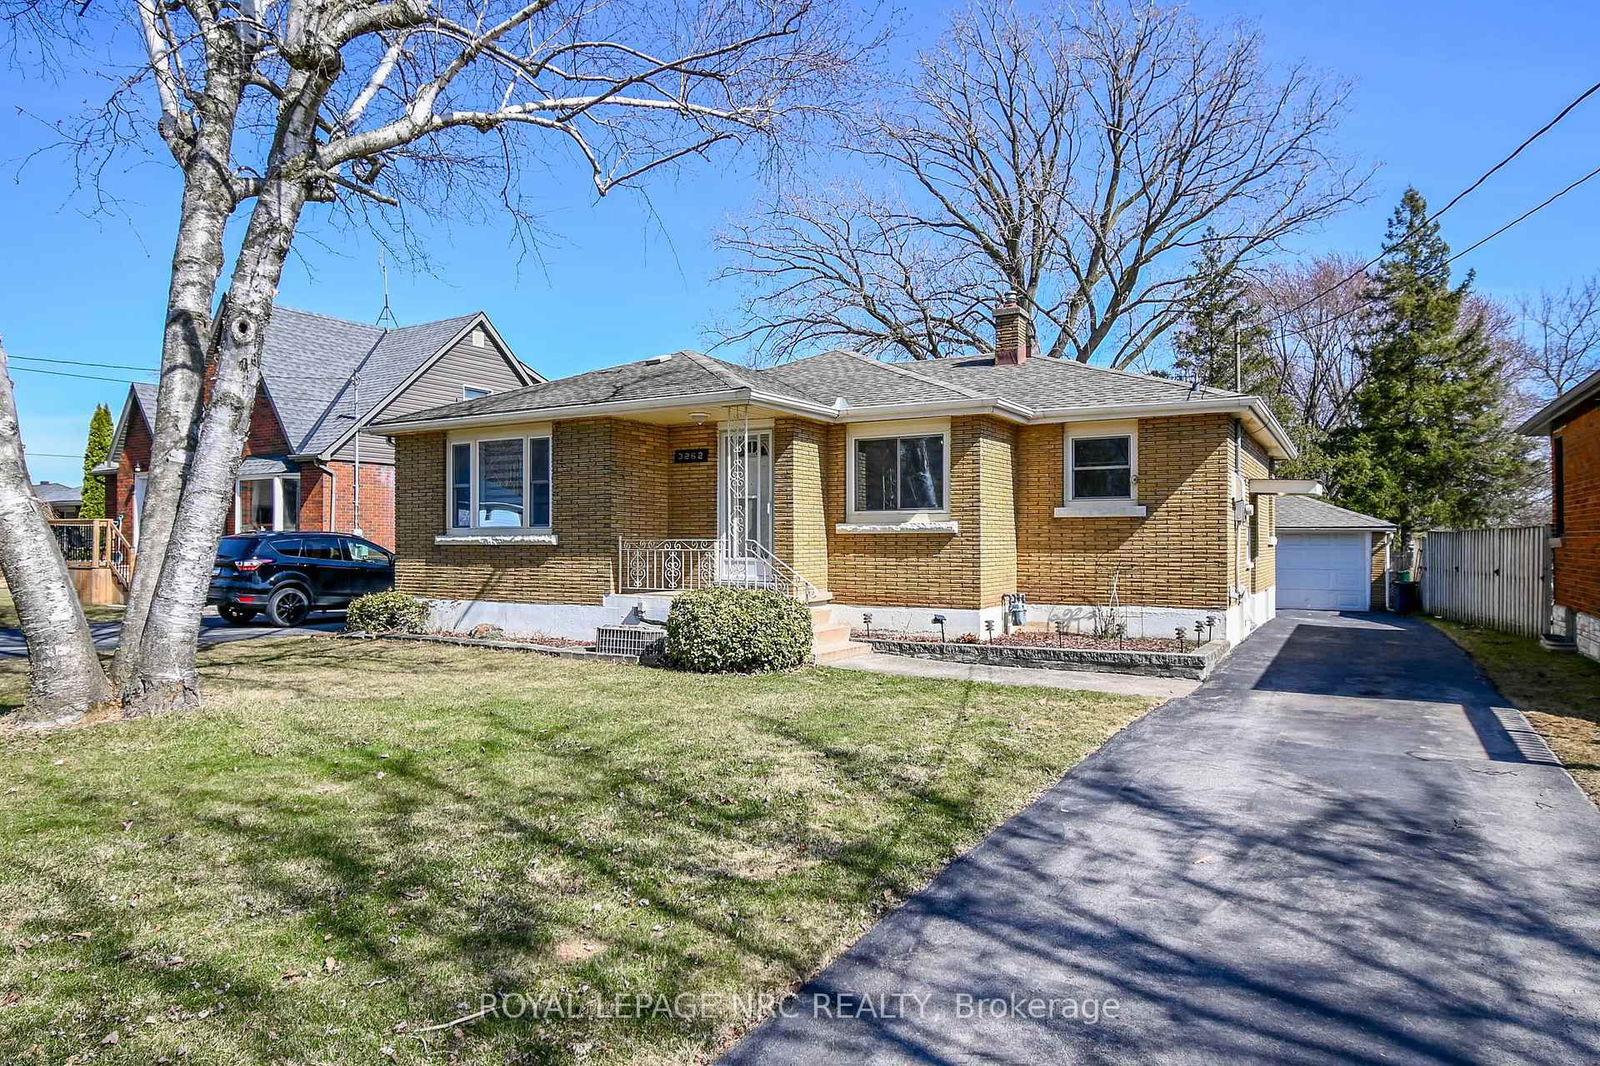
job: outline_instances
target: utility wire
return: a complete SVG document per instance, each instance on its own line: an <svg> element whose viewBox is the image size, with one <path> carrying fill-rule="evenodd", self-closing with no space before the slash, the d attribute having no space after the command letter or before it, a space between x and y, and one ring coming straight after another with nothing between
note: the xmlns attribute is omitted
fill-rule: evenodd
<svg viewBox="0 0 1600 1066"><path fill-rule="evenodd" d="M1484 184L1489 178L1516 158L1528 147L1561 121L1580 104L1600 90L1599 81L1569 103L1553 118L1528 137L1512 151L1450 200L1441 208L1416 224L1401 238L1391 245L1386 246L1375 256L1344 278L1298 304L1279 313L1262 324L1270 325L1308 306L1360 276L1387 255L1401 246L1425 226L1438 219L1468 195Z"/></svg>
<svg viewBox="0 0 1600 1066"><path fill-rule="evenodd" d="M10 366L9 370L65 377L123 383L146 383L123 377L112 377L100 375L93 375L20 366Z"/></svg>
<svg viewBox="0 0 1600 1066"><path fill-rule="evenodd" d="M21 360L54 364L110 369L120 369L137 371L148 374L158 374L158 369L125 364L121 364L21 355L12 354L8 357L13 360Z"/></svg>
<svg viewBox="0 0 1600 1066"><path fill-rule="evenodd" d="M1600 175L1600 166L1581 177L1548 198L1473 244L1449 257L1445 263L1449 263L1473 251L1489 241L1496 238L1583 184Z"/></svg>

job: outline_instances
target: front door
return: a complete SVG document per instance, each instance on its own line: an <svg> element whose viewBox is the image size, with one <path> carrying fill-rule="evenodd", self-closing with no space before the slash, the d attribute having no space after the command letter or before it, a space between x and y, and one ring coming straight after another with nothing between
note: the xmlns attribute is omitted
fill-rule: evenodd
<svg viewBox="0 0 1600 1066"><path fill-rule="evenodd" d="M761 555L752 545L758 546L770 555L773 545L773 492L772 431L751 429L747 434L737 430L722 432L719 459L719 531L731 561L753 560ZM741 444L745 450L742 482L735 472Z"/></svg>

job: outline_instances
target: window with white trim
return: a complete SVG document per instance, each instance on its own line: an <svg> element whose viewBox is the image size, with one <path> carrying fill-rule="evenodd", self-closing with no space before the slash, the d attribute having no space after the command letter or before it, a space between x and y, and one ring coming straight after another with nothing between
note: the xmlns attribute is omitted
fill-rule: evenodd
<svg viewBox="0 0 1600 1066"><path fill-rule="evenodd" d="M491 395L492 390L486 388L463 385L462 390L462 400L471 400L486 397Z"/></svg>
<svg viewBox="0 0 1600 1066"><path fill-rule="evenodd" d="M551 527L552 489L552 453L550 436L497 437L451 443L448 465L450 529L456 531L487 529L500 531L547 530Z"/></svg>
<svg viewBox="0 0 1600 1066"><path fill-rule="evenodd" d="M866 513L914 513L946 510L946 441L943 433L873 438L857 438L854 442L854 511Z"/></svg>
<svg viewBox="0 0 1600 1066"><path fill-rule="evenodd" d="M1103 436L1073 436L1068 439L1069 461L1068 483L1070 500L1130 500L1134 498L1134 458L1135 438L1133 434L1116 434Z"/></svg>

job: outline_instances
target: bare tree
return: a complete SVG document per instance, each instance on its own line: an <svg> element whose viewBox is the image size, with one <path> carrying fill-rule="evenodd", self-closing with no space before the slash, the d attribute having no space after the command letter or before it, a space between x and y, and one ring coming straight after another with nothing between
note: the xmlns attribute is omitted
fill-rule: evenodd
<svg viewBox="0 0 1600 1066"><path fill-rule="evenodd" d="M1302 262L1270 264L1256 274L1249 295L1269 325L1266 340L1285 397L1294 405L1294 422L1309 445L1348 422L1352 414L1351 398L1363 379L1364 369L1357 344L1364 321L1364 294L1367 282L1360 259L1337 254L1324 254Z"/></svg>
<svg viewBox="0 0 1600 1066"><path fill-rule="evenodd" d="M1565 391L1600 369L1600 275L1568 286L1559 291L1541 291L1536 297L1522 301L1520 306L1527 349L1526 357L1520 364L1535 392L1545 399Z"/></svg>
<svg viewBox="0 0 1600 1066"><path fill-rule="evenodd" d="M214 552L228 512L259 372L260 354L281 272L308 205L331 205L364 222L386 211L449 209L471 194L498 200L516 221L526 217L517 195L522 164L533 163L554 176L569 162L584 168L599 195L726 143L780 147L794 122L831 109L859 46L836 10L810 0L682 0L678 3L460 0L131 0L101 16L131 22L143 47L117 97L92 123L81 144L124 138L147 98L155 103L155 129L184 178L162 354L162 380L136 578L114 671L127 714L146 714L199 701L195 648ZM229 220L246 218L241 245L230 257L223 238ZM38 18L42 5L24 2L21 12ZM226 272L226 299L216 298Z"/></svg>
<svg viewBox="0 0 1600 1066"><path fill-rule="evenodd" d="M34 491L22 447L19 424L5 349L0 343L0 566L15 603L31 659L30 688L21 714L25 722L41 725L66 724L111 697L111 689L101 667L63 555Z"/></svg>
<svg viewBox="0 0 1600 1066"><path fill-rule="evenodd" d="M719 332L723 343L751 345L760 357L778 359L840 342L885 355L923 359L987 347L986 309L1001 292L1017 291L1032 309L1048 354L1122 367L1132 363L1182 316L1186 264L1209 226L1232 267L1273 251L1284 237L1332 214L1359 196L1366 181L1330 159L1326 144L1347 94L1302 67L1269 73L1255 31L1213 32L1179 9L1098 0L1082 9L1058 5L1039 15L1022 15L1004 0L980 0L953 22L940 48L923 55L907 100L876 114L838 148L857 163L861 178L892 190L878 194L853 187L785 197L725 234L721 243L736 259L724 275L749 284L742 323Z"/></svg>

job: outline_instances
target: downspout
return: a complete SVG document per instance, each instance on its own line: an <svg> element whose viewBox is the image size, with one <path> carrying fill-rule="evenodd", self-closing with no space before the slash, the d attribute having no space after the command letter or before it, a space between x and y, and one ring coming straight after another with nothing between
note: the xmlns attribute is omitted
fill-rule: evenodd
<svg viewBox="0 0 1600 1066"><path fill-rule="evenodd" d="M352 374L352 416L356 427L354 437L353 506L352 532L358 536L363 536L360 514L361 432L359 409L359 366Z"/></svg>

